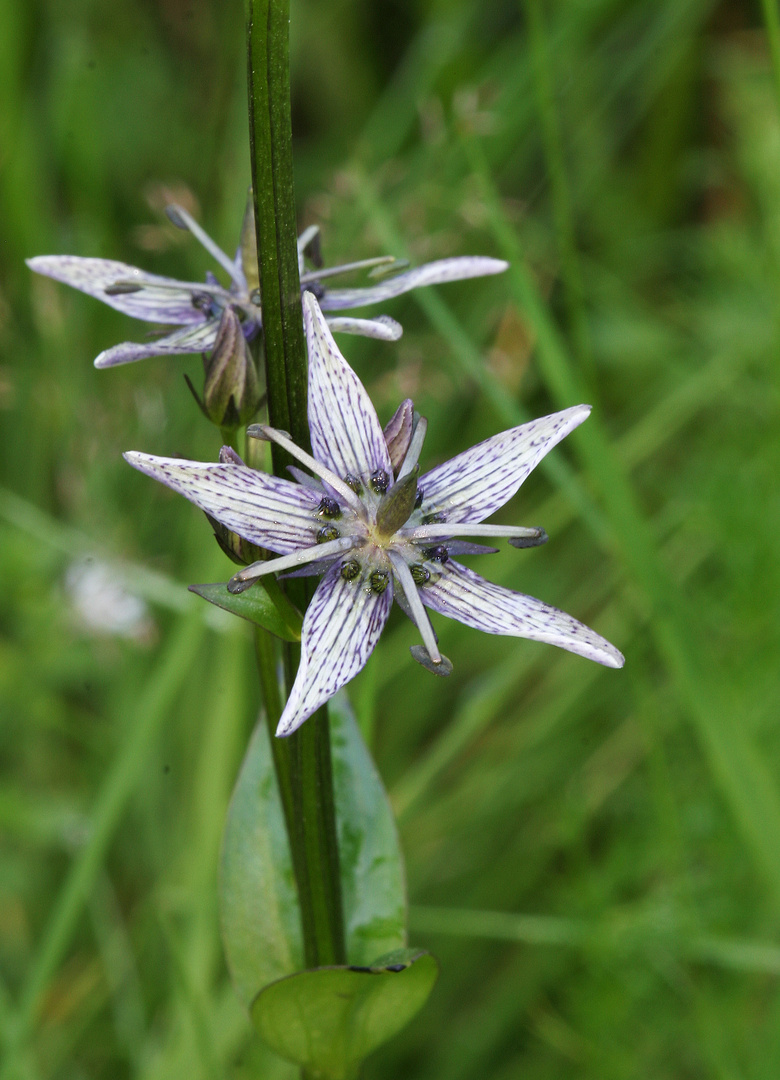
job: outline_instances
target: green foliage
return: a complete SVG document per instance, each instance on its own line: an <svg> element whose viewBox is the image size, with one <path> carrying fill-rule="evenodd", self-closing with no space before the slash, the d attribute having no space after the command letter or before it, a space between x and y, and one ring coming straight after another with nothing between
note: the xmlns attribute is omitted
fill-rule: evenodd
<svg viewBox="0 0 780 1080"><path fill-rule="evenodd" d="M247 1007L265 986L304 967L299 909L290 854L265 721L261 721L254 732L233 796L225 830L220 887L222 921L228 964L239 994ZM345 697L341 695L330 704L333 767L347 951L349 964L366 966L382 955L406 945L406 902L403 863L394 821L380 780Z"/></svg>
<svg viewBox="0 0 780 1080"><path fill-rule="evenodd" d="M225 583L202 584L189 586L189 590L216 606L225 610L259 626L285 641L295 642L301 639L302 616L279 589L273 587L273 598L261 582L257 581L247 592L235 594L229 592Z"/></svg>
<svg viewBox="0 0 780 1080"><path fill-rule="evenodd" d="M555 603L594 626L627 653L626 670L614 673L543 646L482 636L440 618L435 627L454 674L438 681L408 658L415 631L396 616L350 696L399 818L411 900L411 942L439 955L443 974L423 1013L364 1065L365 1080L689 1080L774 1080L780 1072L778 825L780 654L778 295L780 291L780 122L759 5L699 0L392 3L292 3L295 162L300 224L320 223L327 263L389 252L418 261L469 252L513 255L511 275L414 294L386 306L406 329L398 345L340 339L386 421L407 394L430 422L421 470L508 425L585 397L594 415L526 484L504 520L547 528L547 546L472 562L496 581ZM99 350L147 328L25 270L24 256L60 252L106 256L197 281L211 261L158 213L166 186L184 199L228 251L236 244L249 181L241 5L0 2L2 246L0 250L0 468L0 698L0 1073L29 1080L288 1079L299 1074L258 1039L225 969L216 908L218 848L230 794L256 719L257 687L248 626L185 593L188 582L223 580L234 571L199 514L121 463L124 449L216 459L219 434L203 421L181 377L201 378L199 357L151 361L104 373L90 367ZM80 620L68 571L80 554L110 560L149 611L127 639ZM530 7L541 13L546 50L531 33Z"/></svg>
<svg viewBox="0 0 780 1080"><path fill-rule="evenodd" d="M438 967L432 955L413 950L399 950L379 958L368 968L321 968L297 973L270 985L259 994L252 1007L253 1020L265 1041L283 1057L305 1068L311 1076L328 1080L353 1080L363 1059L398 1032L424 1006L438 975Z"/></svg>

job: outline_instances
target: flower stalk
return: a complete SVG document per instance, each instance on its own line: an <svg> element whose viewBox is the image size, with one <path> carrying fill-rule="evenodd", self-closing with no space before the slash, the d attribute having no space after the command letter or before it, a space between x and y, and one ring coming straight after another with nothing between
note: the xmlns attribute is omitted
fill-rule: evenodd
<svg viewBox="0 0 780 1080"><path fill-rule="evenodd" d="M250 148L266 372L269 423L290 433L297 446L310 447L307 414L307 370L302 315L293 176L289 65L289 0L246 0ZM278 691L275 643L261 630L257 642L258 661L300 901L306 966L312 967L346 962L327 710L321 708L309 724L282 742L273 736L283 706ZM288 689L292 684L300 657L299 650L284 645L283 668ZM303 609L310 593L304 581L293 580L287 585L291 596ZM274 472L281 477L291 459L283 447L273 445Z"/></svg>

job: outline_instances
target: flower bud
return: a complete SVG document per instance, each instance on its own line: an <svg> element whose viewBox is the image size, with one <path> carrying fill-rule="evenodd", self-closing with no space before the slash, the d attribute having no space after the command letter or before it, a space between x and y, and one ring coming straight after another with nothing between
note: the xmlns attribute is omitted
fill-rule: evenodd
<svg viewBox="0 0 780 1080"><path fill-rule="evenodd" d="M256 412L260 402L257 372L245 338L238 315L233 307L226 307L222 315L213 351L205 366L205 378L202 407L204 412L212 422L225 429L233 430L248 422Z"/></svg>

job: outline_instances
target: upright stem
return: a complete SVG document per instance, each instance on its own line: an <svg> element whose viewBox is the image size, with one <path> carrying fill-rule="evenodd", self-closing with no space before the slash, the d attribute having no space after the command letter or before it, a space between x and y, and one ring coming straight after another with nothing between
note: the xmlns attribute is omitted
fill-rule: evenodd
<svg viewBox="0 0 780 1080"><path fill-rule="evenodd" d="M307 418L307 374L300 289L293 176L289 68L289 0L246 0L250 145L265 352L269 418L272 425L288 431L299 446L310 448ZM258 663L271 732L276 771L283 803L300 903L306 966L311 967L346 962L328 720L323 708L287 740L275 739L274 730L282 709L274 643L261 631L257 638ZM285 645L284 668L289 689L300 659L298 651ZM308 599L305 580L289 582L290 596L303 607ZM290 460L276 445L273 449L274 472L281 476Z"/></svg>

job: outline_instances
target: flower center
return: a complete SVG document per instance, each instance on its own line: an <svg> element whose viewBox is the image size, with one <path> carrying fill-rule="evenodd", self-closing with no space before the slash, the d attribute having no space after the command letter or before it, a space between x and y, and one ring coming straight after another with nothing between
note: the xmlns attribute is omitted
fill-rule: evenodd
<svg viewBox="0 0 780 1080"><path fill-rule="evenodd" d="M382 546L388 542L408 520L414 509L417 496L417 477L419 469L416 465L413 470L401 479L388 491L383 494L376 511L376 520L373 532L378 543Z"/></svg>

